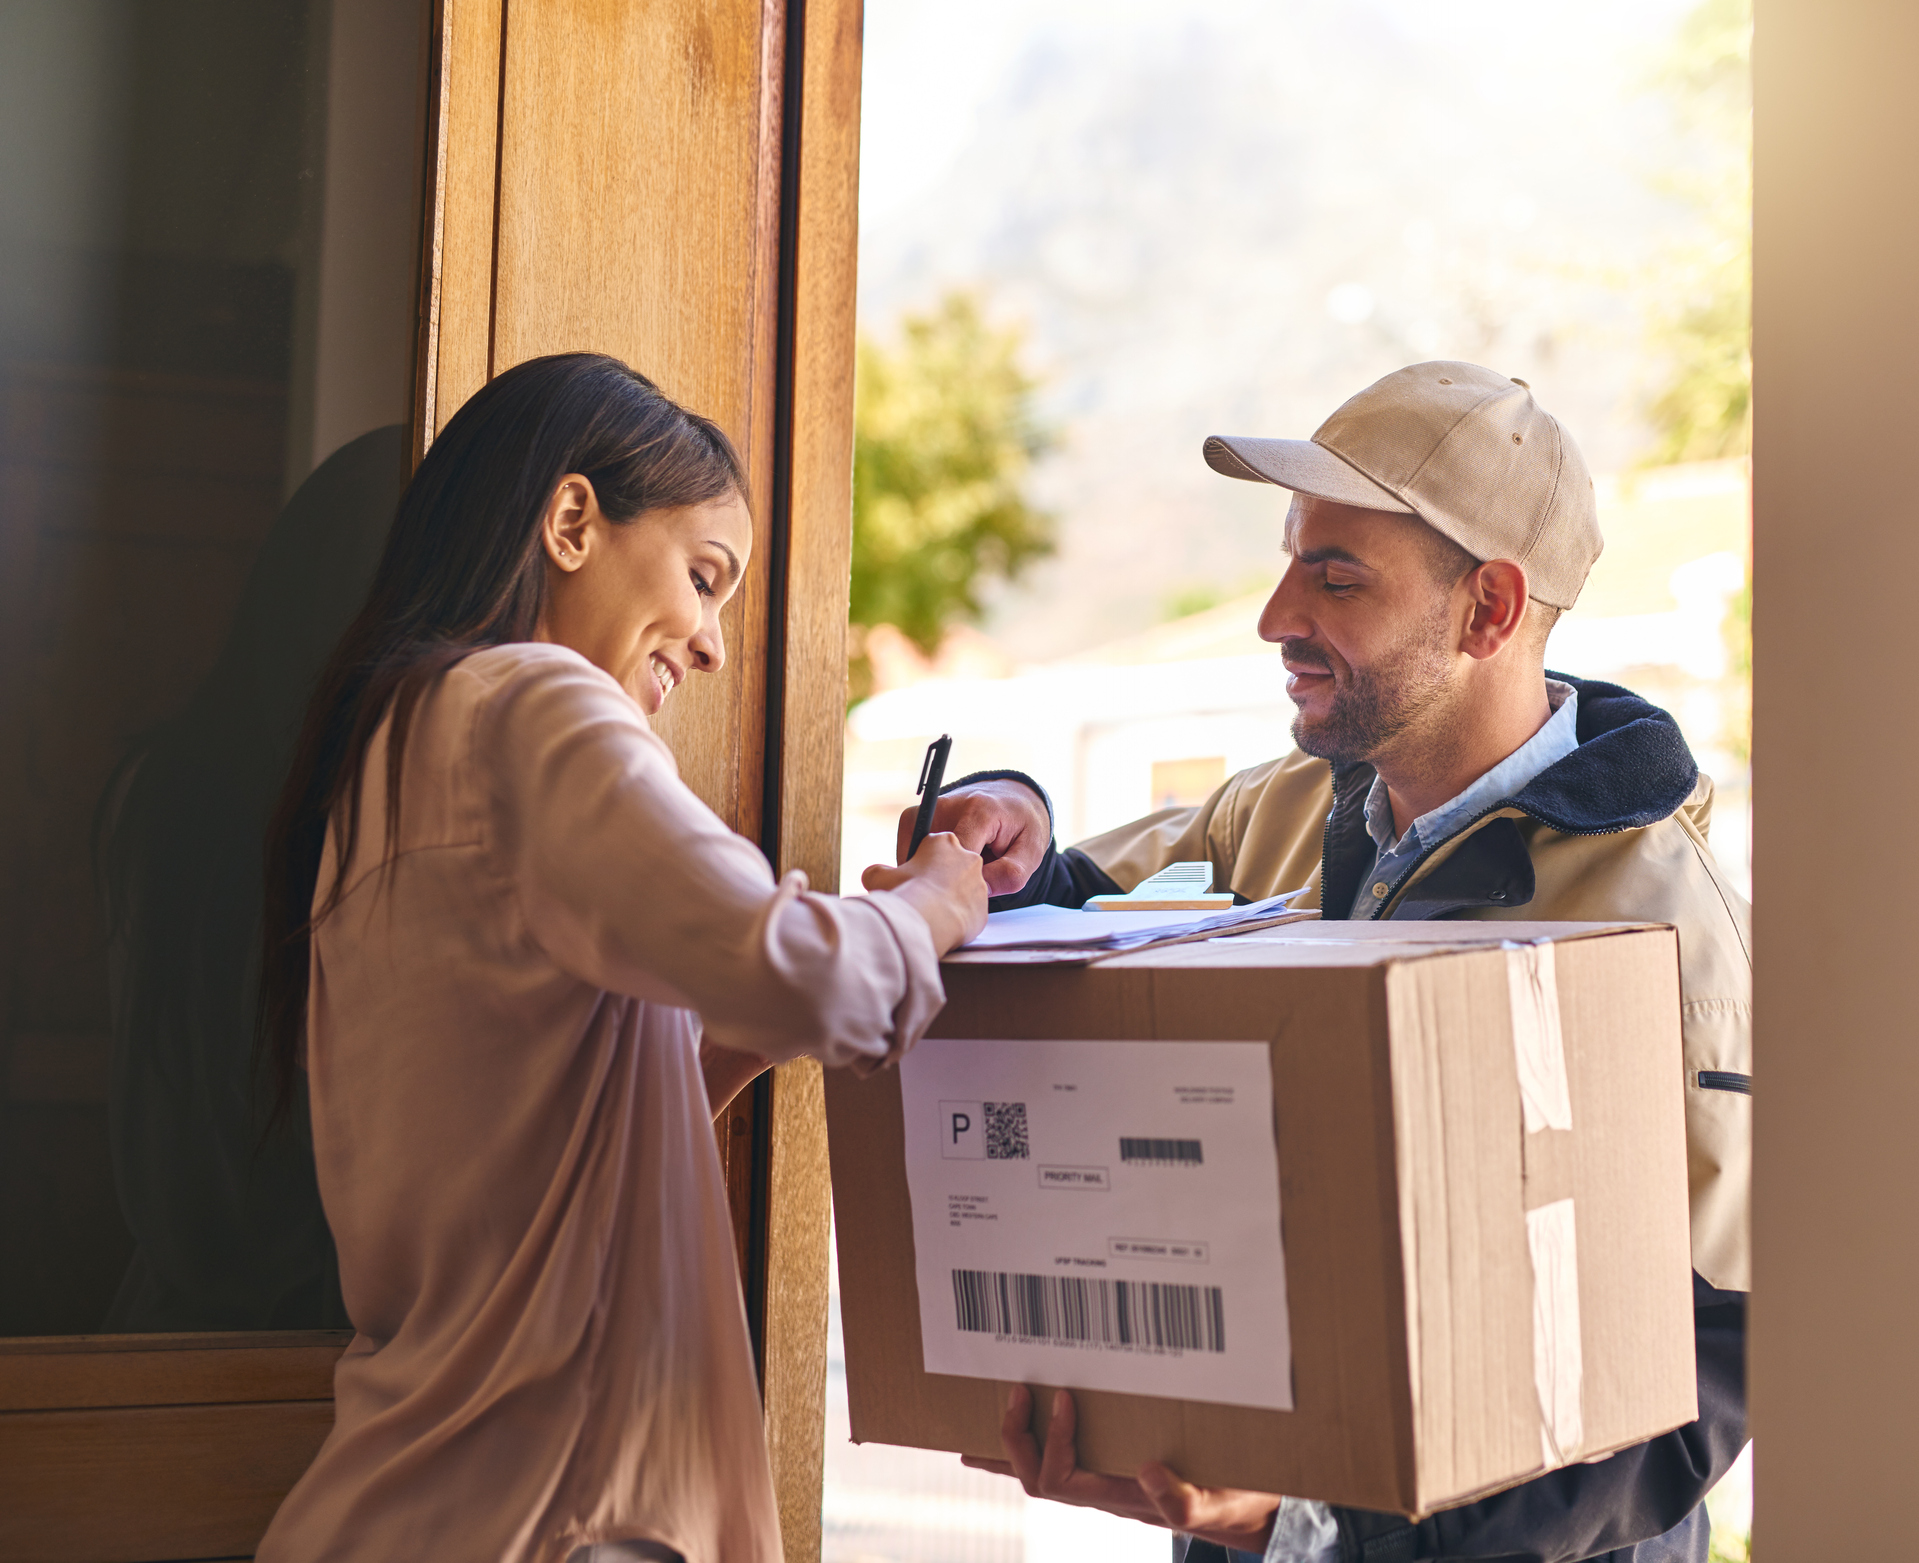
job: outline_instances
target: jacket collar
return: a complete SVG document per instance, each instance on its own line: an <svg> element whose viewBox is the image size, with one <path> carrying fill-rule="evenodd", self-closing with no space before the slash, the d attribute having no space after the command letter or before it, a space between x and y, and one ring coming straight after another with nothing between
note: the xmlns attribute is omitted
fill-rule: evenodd
<svg viewBox="0 0 1919 1563"><path fill-rule="evenodd" d="M1683 805L1698 783L1698 769L1678 725L1670 714L1617 685L1551 673L1577 690L1579 748L1535 777L1513 797L1495 802L1480 816L1514 810L1566 834L1597 835L1644 827L1671 816ZM1530 903L1535 888L1525 837L1509 817L1472 833L1430 874L1408 884L1389 912L1393 918L1427 919L1477 905L1515 906ZM1376 773L1368 762L1349 762L1333 767L1334 804L1328 818L1322 864L1322 917L1346 920L1375 850L1364 821L1364 800Z"/></svg>

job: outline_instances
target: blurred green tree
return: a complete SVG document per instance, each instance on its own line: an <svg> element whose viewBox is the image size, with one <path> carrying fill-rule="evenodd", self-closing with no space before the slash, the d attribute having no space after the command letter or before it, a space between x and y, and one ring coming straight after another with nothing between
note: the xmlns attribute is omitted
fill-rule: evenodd
<svg viewBox="0 0 1919 1563"><path fill-rule="evenodd" d="M1055 517L1027 503L1022 484L1034 461L1055 442L1032 408L1037 382L1019 366L1023 334L989 325L974 294L949 292L930 313L904 315L892 344L861 336L857 359L850 621L855 628L850 693L855 701L871 692L872 670L862 648L864 630L891 623L927 655L935 652L950 625L978 620L983 610L981 590L990 580L1009 580L1055 547Z"/></svg>
<svg viewBox="0 0 1919 1563"><path fill-rule="evenodd" d="M1751 439L1751 0L1703 0L1686 17L1656 81L1672 101L1697 158L1695 164L1664 182L1699 210L1706 227L1704 238L1667 259L1650 316L1649 344L1662 369L1661 384L1647 408L1656 436L1649 465L1744 455Z"/></svg>
<svg viewBox="0 0 1919 1563"><path fill-rule="evenodd" d="M1752 447L1751 248L1751 0L1701 0L1684 19L1655 81L1673 105L1691 162L1661 182L1700 211L1704 237L1666 257L1656 274L1647 342L1660 368L1660 387L1646 406L1656 439L1644 462L1647 466L1744 455ZM1752 587L1749 567L1746 584L1730 603L1722 629L1731 662L1722 695L1722 743L1743 764L1750 760Z"/></svg>
<svg viewBox="0 0 1919 1563"><path fill-rule="evenodd" d="M1744 1533L1730 1534L1716 1529L1711 1539L1709 1563L1751 1563L1752 1554L1750 1536Z"/></svg>

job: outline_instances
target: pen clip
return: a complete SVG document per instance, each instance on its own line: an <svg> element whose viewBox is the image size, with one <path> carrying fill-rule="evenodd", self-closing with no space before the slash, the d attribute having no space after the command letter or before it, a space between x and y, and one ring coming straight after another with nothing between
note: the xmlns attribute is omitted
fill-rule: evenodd
<svg viewBox="0 0 1919 1563"><path fill-rule="evenodd" d="M923 758L922 768L915 791L917 796L924 793L935 753L938 747L938 740L935 740L928 748Z"/></svg>

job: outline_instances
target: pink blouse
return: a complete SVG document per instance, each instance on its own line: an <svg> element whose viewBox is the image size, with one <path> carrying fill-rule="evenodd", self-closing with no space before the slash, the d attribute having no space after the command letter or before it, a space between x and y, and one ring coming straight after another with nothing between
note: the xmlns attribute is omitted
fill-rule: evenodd
<svg viewBox="0 0 1919 1563"><path fill-rule="evenodd" d="M475 653L443 677L419 707L406 750L397 858L384 866L385 730L368 751L362 831L342 902L314 934L307 1056L319 1181L356 1337L336 1370L336 1424L314 1463L282 1505L257 1555L266 1563L327 1559L561 1560L582 1544L651 1538L700 1563L780 1559L780 1539L722 1178L696 1051L701 1036L778 1061L802 1055L869 1070L915 1042L944 1000L927 925L894 895L845 900L809 892L796 872L777 885L758 850L728 829L679 781L672 756L619 685L573 651L525 643ZM330 834L320 884L331 885L336 842Z"/></svg>

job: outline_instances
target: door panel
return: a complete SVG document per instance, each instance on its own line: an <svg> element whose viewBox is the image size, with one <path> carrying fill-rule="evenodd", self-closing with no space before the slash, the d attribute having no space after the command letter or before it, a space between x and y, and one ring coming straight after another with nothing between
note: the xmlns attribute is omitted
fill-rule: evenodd
<svg viewBox="0 0 1919 1563"><path fill-rule="evenodd" d="M417 344L410 445L413 458L489 375L538 353L585 348L619 355L728 430L748 463L758 539L747 581L726 614L727 669L683 688L660 727L691 786L728 822L825 890L836 884L850 510L854 263L860 14L858 0L787 0L757 0L436 0L423 54L423 200ZM244 1554L330 1425L330 1367L344 1337L311 1333L0 1341L0 1556L119 1560ZM158 467L131 437L103 464L86 547L140 551L155 525L217 562L229 598L278 501L287 452L337 420L296 338L292 360L253 373L260 385L84 372L73 384L37 361L7 365L4 480L14 518L47 512L63 475L33 453L65 426L37 408L155 398L234 427L160 440ZM818 1558L828 1207L819 1069L804 1061L765 1077L719 1124L762 1380L788 1557ZM16 1001L9 1011L8 1110L85 1118L47 1150L67 1157L102 1125L110 1039L102 1003L37 1021ZM121 695L212 652L223 607L193 607L207 574L190 570L171 586L148 570L122 597L183 607L188 621L157 658L131 643L118 651ZM0 527L9 612L0 632L25 657L45 602L24 588L73 538ZM57 888L78 924L95 915L78 878L64 870L4 917L15 1001L50 969L29 955ZM384 0L314 0L308 50L330 48L335 72L353 53L341 40L379 25ZM93 1185L68 1189L36 1166L15 1169L57 1225L69 1194L112 1215L104 1140ZM327 352L325 270L272 300ZM114 661L116 643L78 641L74 670ZM0 1211L0 1241L38 1208L22 1198ZM36 696L23 684L5 690L0 715L21 714ZM227 466L180 461L195 440L226 453ZM90 1283L104 1296L124 1258L116 1249ZM61 806L78 821L93 797L73 787ZM346 210L334 193L312 193L314 211ZM97 940L54 943L96 961ZM323 119L304 132L330 147ZM98 771L112 755L80 755Z"/></svg>

